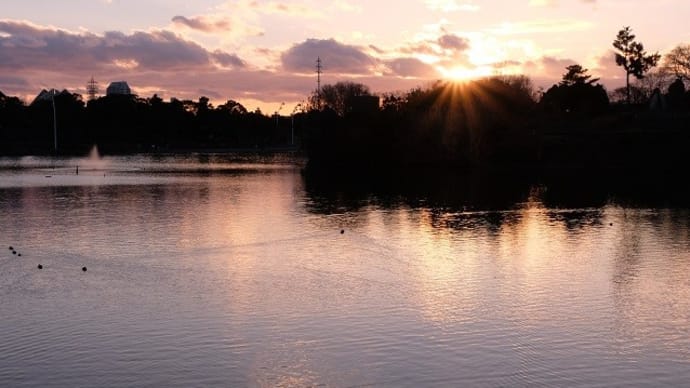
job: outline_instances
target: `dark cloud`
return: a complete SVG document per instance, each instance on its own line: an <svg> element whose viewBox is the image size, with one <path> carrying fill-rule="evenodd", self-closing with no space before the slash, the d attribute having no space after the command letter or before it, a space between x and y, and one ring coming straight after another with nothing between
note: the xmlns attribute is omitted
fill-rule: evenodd
<svg viewBox="0 0 690 388"><path fill-rule="evenodd" d="M413 45L409 45L400 49L400 52L407 54L417 54L438 55L437 44L433 42L422 42Z"/></svg>
<svg viewBox="0 0 690 388"><path fill-rule="evenodd" d="M408 54L442 55L443 51L451 51L457 54L465 51L470 48L470 43L469 39L448 33L445 33L435 40L427 40L408 45L400 49L401 52Z"/></svg>
<svg viewBox="0 0 690 388"><path fill-rule="evenodd" d="M490 66L496 69L502 69L514 66L518 66L522 65L522 62L514 60L508 60L504 61L498 62L491 64L490 65Z"/></svg>
<svg viewBox="0 0 690 388"><path fill-rule="evenodd" d="M369 48L375 52L377 54L384 54L385 52L386 51L374 45L369 45Z"/></svg>
<svg viewBox="0 0 690 388"><path fill-rule="evenodd" d="M254 51L255 53L264 56L269 56L274 55L274 51L268 48L267 48L257 47L259 48L255 48Z"/></svg>
<svg viewBox="0 0 690 388"><path fill-rule="evenodd" d="M619 80L625 78L625 73L623 69L616 64L615 57L615 52L612 50L608 50L598 57L596 61L595 67L590 70L596 77L600 77L605 79L614 80Z"/></svg>
<svg viewBox="0 0 690 388"><path fill-rule="evenodd" d="M540 59L540 63L545 66L549 68L557 67L562 68L575 64L575 60L564 58L558 58L547 56L545 56Z"/></svg>
<svg viewBox="0 0 690 388"><path fill-rule="evenodd" d="M214 61L223 65L240 67L244 65L243 61L235 55L218 51L211 53L201 46L169 31L136 32L129 34L116 31L110 31L100 35L89 33L74 33L56 29L40 28L27 23L10 21L0 21L0 47L2 51L0 58L0 69L52 68L58 71L62 69L87 69L92 70L117 67L163 70L194 67L201 68L212 67Z"/></svg>
<svg viewBox="0 0 690 388"><path fill-rule="evenodd" d="M469 40L465 38L452 34L446 34L438 38L438 44L441 48L446 49L459 51L463 51L469 48Z"/></svg>
<svg viewBox="0 0 690 388"><path fill-rule="evenodd" d="M206 19L202 17L197 17L189 18L182 16L177 15L172 18L172 22L178 25L182 25L188 27L188 28L205 32L213 32L229 30L231 25L226 21L211 21Z"/></svg>
<svg viewBox="0 0 690 388"><path fill-rule="evenodd" d="M200 96L204 96L213 99L221 99L222 95L219 93L213 90L205 89L198 89L197 91L199 95Z"/></svg>
<svg viewBox="0 0 690 388"><path fill-rule="evenodd" d="M427 64L416 58L399 58L385 62L392 75L403 77L428 78L435 78L439 75L435 68L428 64Z"/></svg>
<svg viewBox="0 0 690 388"><path fill-rule="evenodd" d="M368 55L359 47L340 43L332 39L323 40L317 39L308 39L301 43L294 45L281 55L282 66L285 70L304 73L308 72L312 74L315 70L316 59L321 58L324 67L327 71L332 72L346 74L370 74L377 62L374 58Z"/></svg>
<svg viewBox="0 0 690 388"><path fill-rule="evenodd" d="M566 67L577 63L575 60L567 58L560 58L549 56L545 56L535 60L523 62L523 70L533 81L536 87L540 87L546 90L562 80L562 76L567 72ZM595 77L599 77L600 76L594 73Z"/></svg>
<svg viewBox="0 0 690 388"><path fill-rule="evenodd" d="M0 87L5 86L10 86L14 87L21 86L27 86L28 84L27 80L23 78L14 76L12 75L6 75L0 74Z"/></svg>
<svg viewBox="0 0 690 388"><path fill-rule="evenodd" d="M209 53L198 44L185 40L169 31L156 31L152 32L138 32L128 35L118 32L106 32L103 39L109 47L102 46L95 50L95 55L114 61L120 59L130 59L136 61L141 67L162 69L187 66L200 66L207 65L209 61Z"/></svg>
<svg viewBox="0 0 690 388"><path fill-rule="evenodd" d="M245 67L246 63L238 56L236 54L232 54L218 50L217 50L210 54L213 59L219 64L224 67L241 68Z"/></svg>
<svg viewBox="0 0 690 388"><path fill-rule="evenodd" d="M552 79L560 79L562 75L566 72L566 67L577 63L574 60L570 59L557 58L548 56L545 56L536 61L529 61L524 64L524 67L527 74L537 74L541 77Z"/></svg>
<svg viewBox="0 0 690 388"><path fill-rule="evenodd" d="M609 70L613 69L617 71L621 69L616 62L616 52L612 50L608 50L597 58L597 68Z"/></svg>

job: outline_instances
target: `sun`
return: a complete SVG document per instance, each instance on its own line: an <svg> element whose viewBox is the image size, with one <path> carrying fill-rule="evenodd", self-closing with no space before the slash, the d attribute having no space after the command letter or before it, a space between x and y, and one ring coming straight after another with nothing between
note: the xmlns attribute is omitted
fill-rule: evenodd
<svg viewBox="0 0 690 388"><path fill-rule="evenodd" d="M486 66L482 66L470 68L461 66L457 66L449 68L441 67L438 69L445 79L456 81L466 81L481 78L487 77L492 75L493 71L490 67Z"/></svg>

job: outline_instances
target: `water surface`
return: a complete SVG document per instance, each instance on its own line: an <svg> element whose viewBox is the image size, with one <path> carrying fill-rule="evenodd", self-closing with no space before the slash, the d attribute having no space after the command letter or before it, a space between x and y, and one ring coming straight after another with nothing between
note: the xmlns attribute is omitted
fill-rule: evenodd
<svg viewBox="0 0 690 388"><path fill-rule="evenodd" d="M657 193L642 189L600 190L602 185L574 192L568 184L537 183L504 176L416 177L413 184L397 177L370 178L303 174L300 161L284 157L243 158L201 155L189 157L143 157L51 160L36 158L0 159L0 386L361 386L684 386L690 379L690 212L662 187ZM12 255L10 245L23 256Z"/></svg>

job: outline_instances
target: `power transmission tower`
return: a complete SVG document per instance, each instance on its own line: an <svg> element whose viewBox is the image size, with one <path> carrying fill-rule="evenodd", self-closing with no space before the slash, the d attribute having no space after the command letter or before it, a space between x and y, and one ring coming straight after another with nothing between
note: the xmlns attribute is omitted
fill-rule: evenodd
<svg viewBox="0 0 690 388"><path fill-rule="evenodd" d="M90 101L95 100L99 91L98 86L98 82L94 80L93 75L89 81L88 80L87 87L87 92L89 100Z"/></svg>

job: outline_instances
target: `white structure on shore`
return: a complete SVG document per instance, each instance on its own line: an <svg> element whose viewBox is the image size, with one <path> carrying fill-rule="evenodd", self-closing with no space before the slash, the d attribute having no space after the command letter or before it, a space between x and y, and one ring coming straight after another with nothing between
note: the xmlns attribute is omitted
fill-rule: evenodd
<svg viewBox="0 0 690 388"><path fill-rule="evenodd" d="M106 90L106 95L110 96L111 95L131 95L132 93L130 88L126 81L116 81L110 83Z"/></svg>

